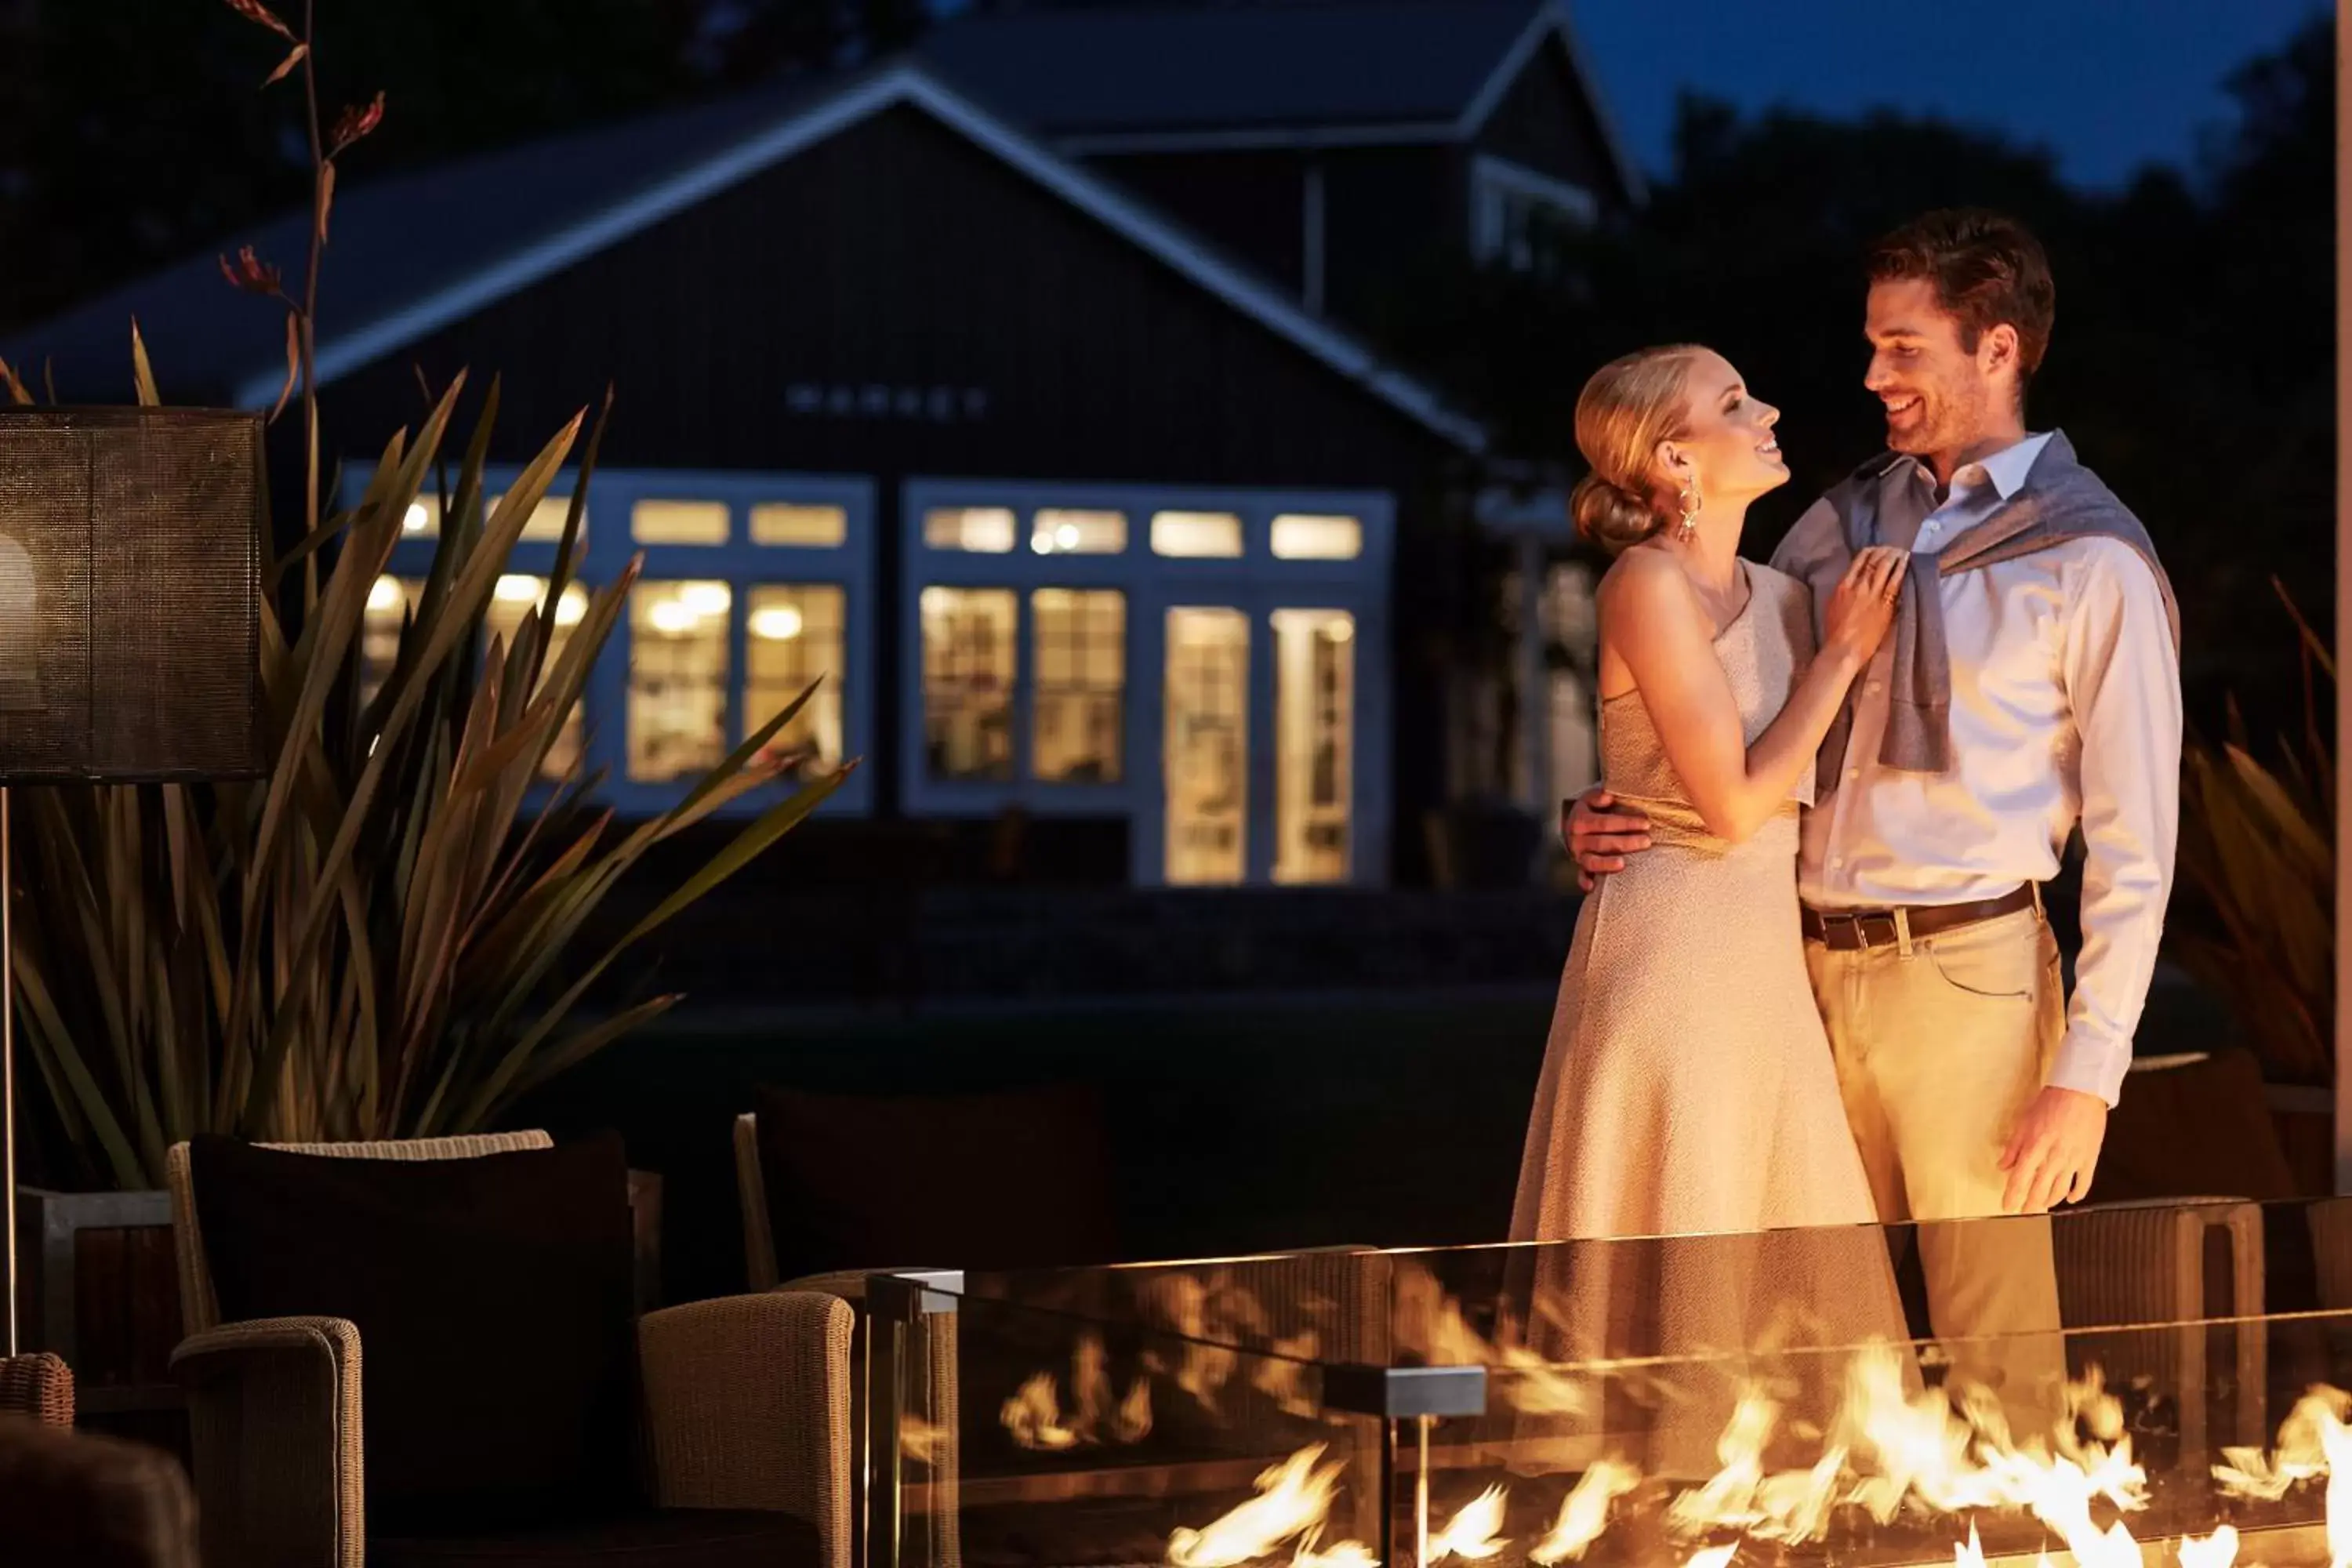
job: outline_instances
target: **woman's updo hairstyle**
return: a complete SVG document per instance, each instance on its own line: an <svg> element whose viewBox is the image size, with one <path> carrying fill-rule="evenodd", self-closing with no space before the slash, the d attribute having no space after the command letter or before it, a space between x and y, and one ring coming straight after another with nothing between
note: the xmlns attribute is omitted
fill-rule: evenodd
<svg viewBox="0 0 2352 1568"><path fill-rule="evenodd" d="M1704 350L1695 344L1675 344L1644 349L1611 362L1593 374L1580 392L1575 410L1575 441L1591 469L1573 490L1570 510L1579 532L1613 555L1656 534L1668 521L1653 472L1657 445L1683 434L1687 375L1692 360Z"/></svg>

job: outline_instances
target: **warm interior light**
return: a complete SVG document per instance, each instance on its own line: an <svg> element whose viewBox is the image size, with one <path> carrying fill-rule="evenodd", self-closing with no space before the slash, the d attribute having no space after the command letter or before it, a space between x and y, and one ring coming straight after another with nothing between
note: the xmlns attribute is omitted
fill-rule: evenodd
<svg viewBox="0 0 2352 1568"><path fill-rule="evenodd" d="M577 583L568 584L558 601L554 619L558 626L569 626L576 625L583 619L588 606L588 595L584 588Z"/></svg>
<svg viewBox="0 0 2352 1568"><path fill-rule="evenodd" d="M721 616L727 613L731 604L731 594L727 584L716 583L693 583L686 585L680 592L680 600L696 616Z"/></svg>
<svg viewBox="0 0 2352 1568"><path fill-rule="evenodd" d="M750 619L750 629L754 636L767 640L784 641L799 637L803 628L803 618L799 609L784 604L759 610Z"/></svg>
<svg viewBox="0 0 2352 1568"><path fill-rule="evenodd" d="M412 534L425 532L431 525L431 514L423 501L411 501L404 513L403 523L403 532Z"/></svg>
<svg viewBox="0 0 2352 1568"><path fill-rule="evenodd" d="M506 603L524 605L538 603L543 593L545 584L541 579L527 574L508 574L499 576L493 591L496 598Z"/></svg>
<svg viewBox="0 0 2352 1568"><path fill-rule="evenodd" d="M390 611L401 605L402 595L397 581L389 575L378 577L372 584L366 604L367 609L375 612Z"/></svg>
<svg viewBox="0 0 2352 1568"><path fill-rule="evenodd" d="M699 618L692 608L679 599L666 599L652 605L647 610L647 620L656 630L667 635L681 635L693 629Z"/></svg>

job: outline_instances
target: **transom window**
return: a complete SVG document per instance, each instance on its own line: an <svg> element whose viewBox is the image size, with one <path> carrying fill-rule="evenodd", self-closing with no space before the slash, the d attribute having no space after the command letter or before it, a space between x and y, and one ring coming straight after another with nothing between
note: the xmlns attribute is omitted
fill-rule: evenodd
<svg viewBox="0 0 2352 1568"><path fill-rule="evenodd" d="M1354 560L1362 554L1363 539L1361 521L1352 516L1284 514L1273 518L1271 531L1272 554L1281 560Z"/></svg>
<svg viewBox="0 0 2352 1568"><path fill-rule="evenodd" d="M1124 551L1127 543L1127 521L1124 513L1115 510L1040 508L1034 513L1031 535L1031 549L1039 555L1084 553L1088 554L1116 554Z"/></svg>
<svg viewBox="0 0 2352 1568"><path fill-rule="evenodd" d="M1163 510L1153 513L1150 523L1150 546L1155 554L1174 558L1239 558L1244 552L1244 533L1241 517L1231 512Z"/></svg>
<svg viewBox="0 0 2352 1568"><path fill-rule="evenodd" d="M719 545L727 542L730 531L729 509L724 501L640 500L631 508L631 537L640 544Z"/></svg>
<svg viewBox="0 0 2352 1568"><path fill-rule="evenodd" d="M930 549L988 553L1005 553L1013 551L1018 521L1013 510L999 507L935 508L924 515L924 542Z"/></svg>

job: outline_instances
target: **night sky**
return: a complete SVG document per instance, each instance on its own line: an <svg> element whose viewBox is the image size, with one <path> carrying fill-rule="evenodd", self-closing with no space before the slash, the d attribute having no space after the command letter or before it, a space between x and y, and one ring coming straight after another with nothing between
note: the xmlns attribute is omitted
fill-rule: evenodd
<svg viewBox="0 0 2352 1568"><path fill-rule="evenodd" d="M1611 110L1637 160L1654 173L1670 167L1670 138L1677 91L1690 88L1753 111L1779 103L1841 117L1888 104L1999 129L2022 142L2045 144L2058 154L2060 174L2080 186L2114 189L2148 161L2193 168L2199 130L2231 117L2221 82L2237 62L2281 45L2325 0L1574 0L1570 14Z"/></svg>

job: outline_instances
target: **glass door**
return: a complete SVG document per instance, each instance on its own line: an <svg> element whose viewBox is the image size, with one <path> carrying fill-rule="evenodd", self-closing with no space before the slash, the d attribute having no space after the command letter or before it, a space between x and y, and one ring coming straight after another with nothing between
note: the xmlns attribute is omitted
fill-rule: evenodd
<svg viewBox="0 0 2352 1568"><path fill-rule="evenodd" d="M1353 615L1342 610L1277 608L1271 616L1276 664L1276 834L1273 879L1279 883L1339 883L1349 879L1353 793L1352 763L1356 704Z"/></svg>
<svg viewBox="0 0 2352 1568"><path fill-rule="evenodd" d="M1250 621L1245 612L1233 607L1178 607L1168 609L1165 626L1163 782L1165 806L1165 879L1171 885L1229 885L1243 882L1246 873Z"/></svg>

